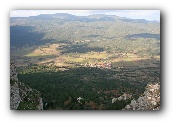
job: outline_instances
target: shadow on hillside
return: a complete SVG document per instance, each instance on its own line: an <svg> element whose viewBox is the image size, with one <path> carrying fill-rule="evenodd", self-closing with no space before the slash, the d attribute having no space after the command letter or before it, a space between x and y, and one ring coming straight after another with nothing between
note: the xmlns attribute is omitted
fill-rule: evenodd
<svg viewBox="0 0 173 123"><path fill-rule="evenodd" d="M84 37L91 38L95 38L103 36L101 35L89 35Z"/></svg>
<svg viewBox="0 0 173 123"><path fill-rule="evenodd" d="M131 19L125 18L120 20L124 22L139 23L145 23L150 22L144 19Z"/></svg>
<svg viewBox="0 0 173 123"><path fill-rule="evenodd" d="M57 50L61 50L61 53L84 53L92 51L99 51L97 52L103 51L103 48L94 47L94 48L88 46L88 44L72 44L74 43L68 40L57 41L54 39L44 39L45 35L45 33L43 32L39 32L35 30L35 27L29 26L11 26L10 29L10 47L11 59L16 59L14 60L21 63L18 64L23 65L27 65L31 63L31 62L34 63L41 61L48 60L52 59L57 58L56 54L54 55L44 55L43 51L42 50L42 46L46 47L49 45L54 43L59 44L57 43L62 43L63 45ZM37 48L40 52L41 53L37 56L32 55L28 57L28 56L25 55L32 54ZM46 46L43 45L48 45ZM58 53L57 55L59 55Z"/></svg>
<svg viewBox="0 0 173 123"><path fill-rule="evenodd" d="M77 53L75 52L81 53L85 53L91 51L99 51L97 52L103 51L103 48L99 48L95 47L95 48L90 47L86 44L74 44L71 42L67 40L66 40L55 42L55 39L43 39L45 35L44 33L35 31L35 28L31 26L11 26L10 29L10 46L14 46L20 48L24 46L26 46L30 47L34 46L38 47L46 44L49 43L49 44L54 43L63 43L68 44L67 46L63 46L61 47L62 53ZM96 35L92 35L90 36L94 36Z"/></svg>
<svg viewBox="0 0 173 123"><path fill-rule="evenodd" d="M121 70L125 76L129 76L131 75L135 78L142 78L145 82L150 83L157 83L161 81L160 78L161 80L161 73L160 68L161 70L160 66L161 67L160 61L161 60L152 58L150 59L146 59L135 61L129 61L113 62L112 65L114 67L120 67ZM135 74L132 73L135 72Z"/></svg>
<svg viewBox="0 0 173 123"><path fill-rule="evenodd" d="M44 33L35 31L35 28L31 26L10 26L10 46L14 46L18 47L29 46L29 47L42 45L48 43L54 42L56 40L50 39L43 39L45 35Z"/></svg>
<svg viewBox="0 0 173 123"><path fill-rule="evenodd" d="M152 38L158 40L160 40L160 34L156 34L146 33L139 33L141 34L136 34L128 35L125 37L129 39L136 38Z"/></svg>
<svg viewBox="0 0 173 123"><path fill-rule="evenodd" d="M72 45L65 46L59 49L62 50L62 53L86 53L91 51L100 52L105 50L103 48L95 47L93 48L88 46L88 44L74 44L76 45L72 44Z"/></svg>

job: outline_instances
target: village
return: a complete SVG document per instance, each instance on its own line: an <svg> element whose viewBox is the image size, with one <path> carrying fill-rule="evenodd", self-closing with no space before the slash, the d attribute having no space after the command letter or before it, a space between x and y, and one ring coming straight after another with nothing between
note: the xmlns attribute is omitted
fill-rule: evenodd
<svg viewBox="0 0 173 123"><path fill-rule="evenodd" d="M84 64L84 67L94 67L102 69L111 69L112 68L111 63L111 62L108 63L107 62L100 64L96 63L94 64L90 64L88 63Z"/></svg>

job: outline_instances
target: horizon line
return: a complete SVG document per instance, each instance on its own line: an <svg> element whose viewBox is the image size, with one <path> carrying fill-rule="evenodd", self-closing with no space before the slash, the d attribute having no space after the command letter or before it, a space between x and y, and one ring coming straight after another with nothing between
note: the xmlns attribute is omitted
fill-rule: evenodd
<svg viewBox="0 0 173 123"><path fill-rule="evenodd" d="M143 19L149 21L156 21L160 22L160 10L11 10L10 13L10 17L30 17L42 15L47 15L62 14L68 14L76 16L83 16L98 15L103 15L114 16L127 18L132 19Z"/></svg>

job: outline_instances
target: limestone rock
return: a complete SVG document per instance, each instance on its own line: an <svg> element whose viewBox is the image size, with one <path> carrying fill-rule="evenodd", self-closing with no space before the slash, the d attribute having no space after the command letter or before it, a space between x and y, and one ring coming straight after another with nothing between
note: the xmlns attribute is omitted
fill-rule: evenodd
<svg viewBox="0 0 173 123"><path fill-rule="evenodd" d="M113 98L112 101L112 103L115 103L117 100L117 98Z"/></svg>
<svg viewBox="0 0 173 123"><path fill-rule="evenodd" d="M11 110L16 109L17 109L21 100L19 93L19 91L18 84L16 83L14 83L14 85L10 87L10 95L11 93L10 98L10 108Z"/></svg>
<svg viewBox="0 0 173 123"><path fill-rule="evenodd" d="M40 93L36 90L31 88L23 83L19 82L18 79L15 66L11 62L10 67L10 109L13 110L43 110L43 104L41 96L40 98Z"/></svg>
<svg viewBox="0 0 173 123"><path fill-rule="evenodd" d="M123 95L118 97L119 98L114 98L112 99L112 103L115 103L118 99L119 101L124 100L131 99L132 95L124 93Z"/></svg>
<svg viewBox="0 0 173 123"><path fill-rule="evenodd" d="M146 90L144 93L144 96L139 97L137 100L137 101L133 99L130 104L126 106L123 110L159 110L160 108L160 84L158 83L154 84L151 84L147 85Z"/></svg>

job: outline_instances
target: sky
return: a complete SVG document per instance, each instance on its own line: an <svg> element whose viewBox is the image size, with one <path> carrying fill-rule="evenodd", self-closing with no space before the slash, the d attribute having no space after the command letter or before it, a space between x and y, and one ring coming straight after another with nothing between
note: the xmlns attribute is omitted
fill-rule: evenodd
<svg viewBox="0 0 173 123"><path fill-rule="evenodd" d="M94 14L101 14L112 15L116 15L121 17L125 17L133 19L144 19L150 21L160 21L160 10L14 10L10 11L10 17L23 17L36 16L42 14L48 14L63 13L67 13L78 16L86 16Z"/></svg>

